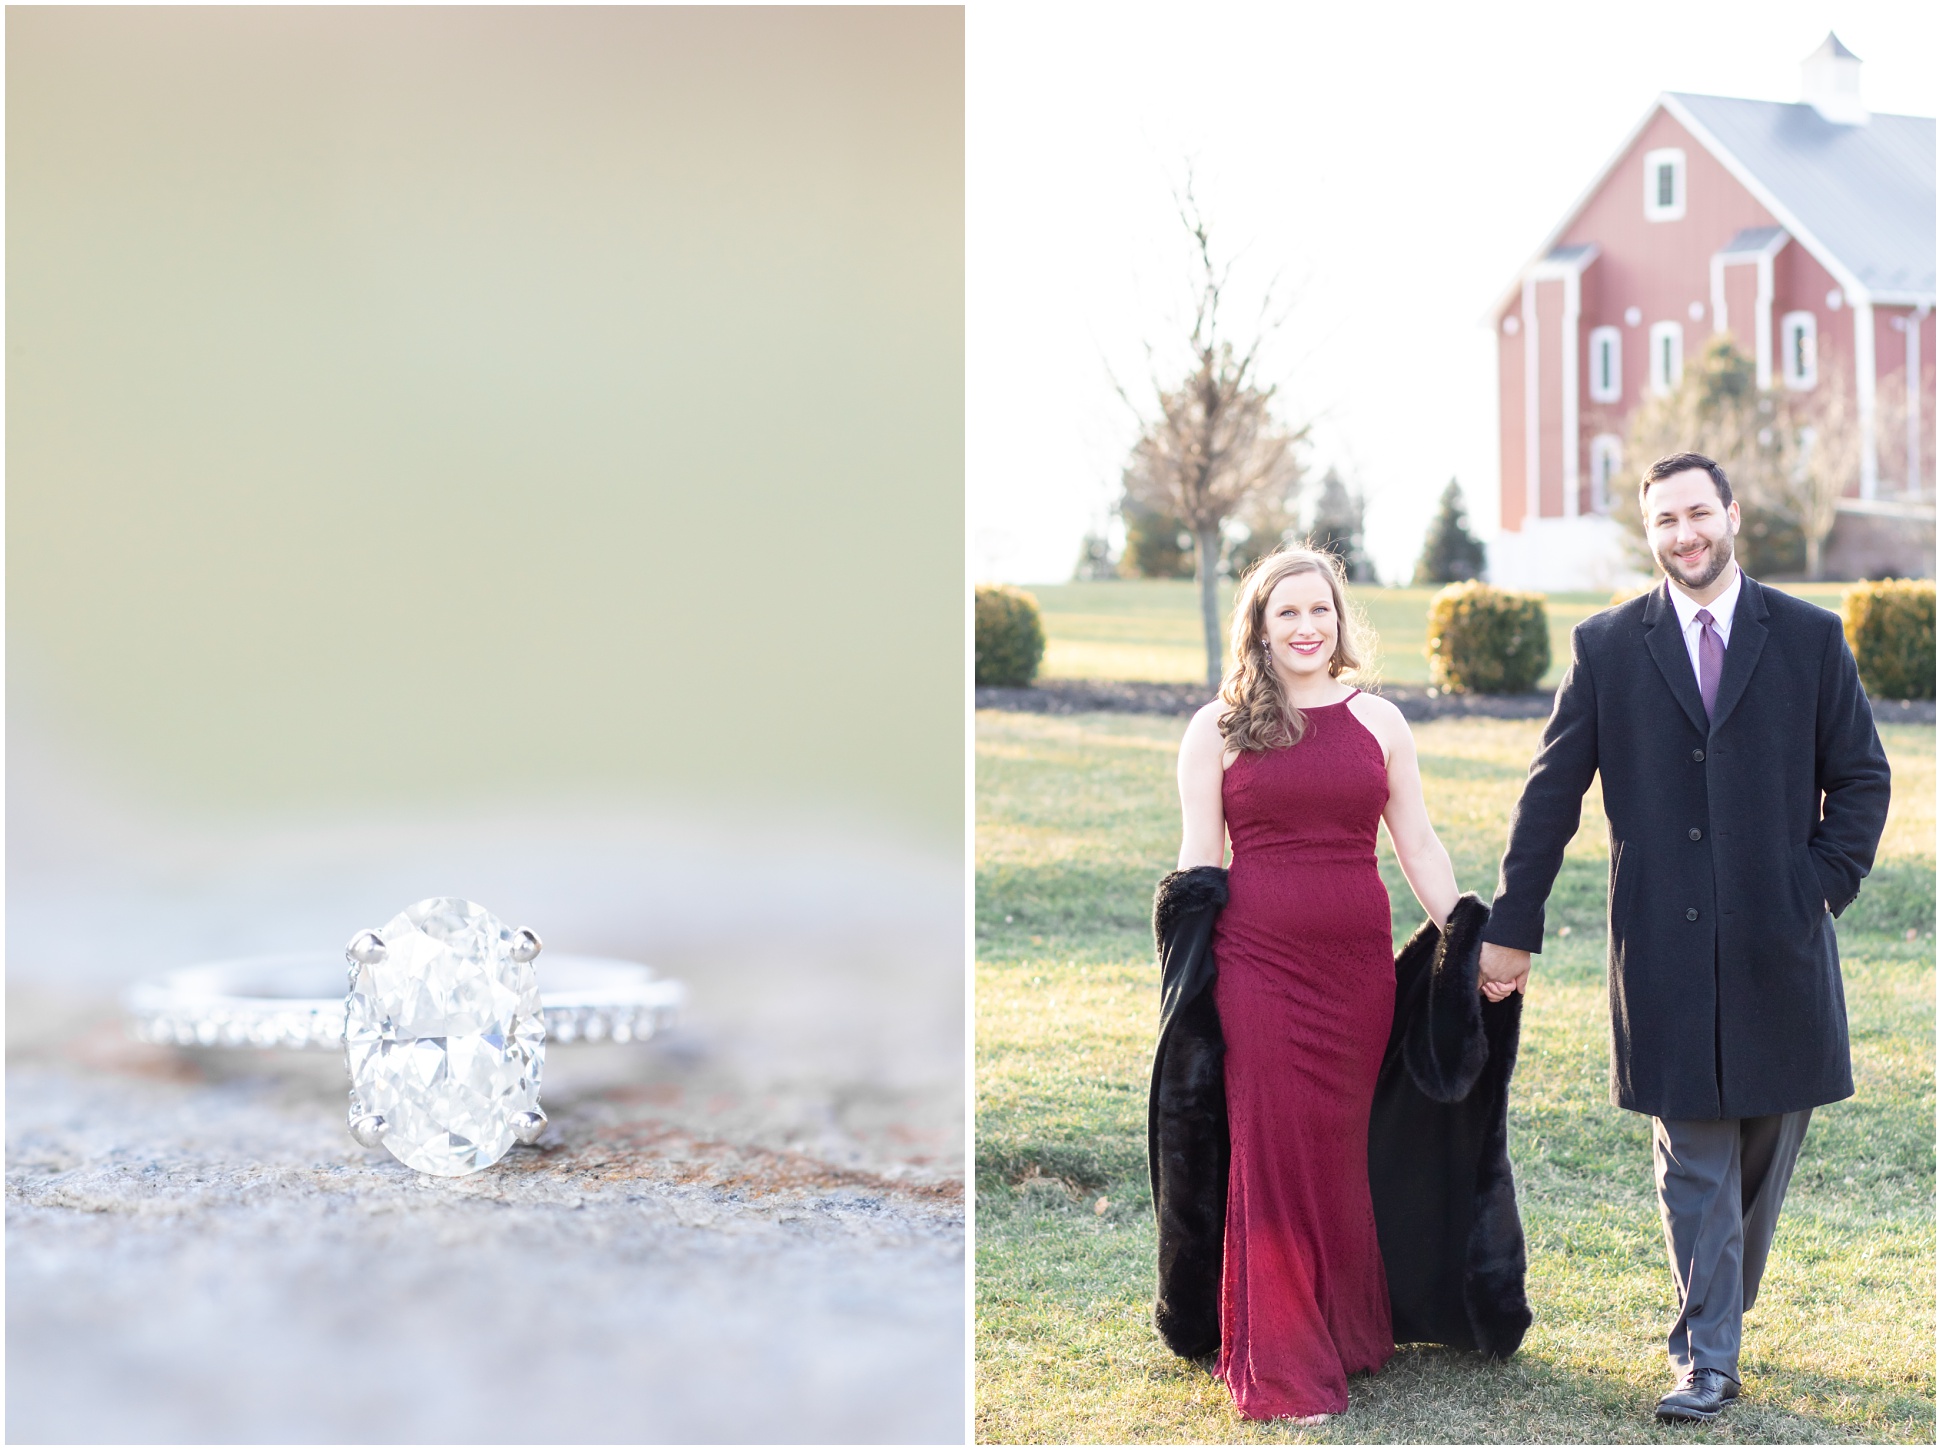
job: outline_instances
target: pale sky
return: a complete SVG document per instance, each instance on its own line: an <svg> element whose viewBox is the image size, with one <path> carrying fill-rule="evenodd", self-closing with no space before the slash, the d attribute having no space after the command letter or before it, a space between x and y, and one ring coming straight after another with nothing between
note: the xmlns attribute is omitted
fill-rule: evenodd
<svg viewBox="0 0 1941 1450"><path fill-rule="evenodd" d="M1052 583L1069 578L1084 532L1103 523L1138 424L1112 389L1112 375L1150 399L1149 343L1164 383L1183 373L1191 263L1170 195L1190 166L1216 248L1234 258L1232 323L1246 323L1273 275L1296 303L1268 365L1290 422L1315 421L1314 475L1331 462L1370 496L1369 546L1385 581L1408 573L1437 495L1452 475L1462 480L1478 533L1497 529L1494 343L1483 316L1662 90L1797 101L1801 61L1832 29L1863 62L1862 97L1873 110L1933 116L1939 7L1907 0L1593 5L1029 4L972 2L968 12L967 449L971 571L975 579Z"/></svg>

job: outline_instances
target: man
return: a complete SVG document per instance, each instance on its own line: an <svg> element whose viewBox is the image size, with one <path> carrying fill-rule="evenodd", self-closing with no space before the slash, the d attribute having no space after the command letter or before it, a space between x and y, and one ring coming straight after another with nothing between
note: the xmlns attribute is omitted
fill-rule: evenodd
<svg viewBox="0 0 1941 1450"><path fill-rule="evenodd" d="M1667 1343L1676 1383L1656 1407L1660 1419L1710 1421L1738 1394L1741 1315L1754 1301L1779 1211L1813 1107L1852 1095L1847 1029L1833 920L1854 898L1872 863L1889 804L1889 769L1837 617L1742 575L1732 556L1741 516L1722 468L1689 452L1654 462L1639 489L1650 547L1667 580L1647 594L1587 619L1572 632L1572 658L1514 815L1480 962L1484 990L1495 998L1523 988L1543 934L1544 906L1592 778L1601 774L1610 834L1609 958L1613 1102L1652 1117L1656 1184L1679 1306Z"/></svg>

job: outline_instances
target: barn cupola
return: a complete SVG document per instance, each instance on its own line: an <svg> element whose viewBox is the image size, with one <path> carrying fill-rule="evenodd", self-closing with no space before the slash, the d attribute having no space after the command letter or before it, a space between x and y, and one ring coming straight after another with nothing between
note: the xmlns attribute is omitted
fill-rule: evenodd
<svg viewBox="0 0 1941 1450"><path fill-rule="evenodd" d="M1830 31L1824 42L1802 62L1802 101L1813 106L1824 120L1838 125L1865 125L1870 117L1860 97L1860 59L1847 49Z"/></svg>

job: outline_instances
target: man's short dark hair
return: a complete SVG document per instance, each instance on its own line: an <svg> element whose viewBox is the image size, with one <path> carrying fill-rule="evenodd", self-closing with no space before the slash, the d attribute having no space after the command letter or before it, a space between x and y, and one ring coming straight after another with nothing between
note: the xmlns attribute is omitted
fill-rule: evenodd
<svg viewBox="0 0 1941 1450"><path fill-rule="evenodd" d="M1645 495L1651 484L1687 471L1700 470L1708 474L1715 485L1722 507L1729 507L1733 500L1731 485L1723 469L1712 459L1696 453L1687 452L1665 456L1653 463L1645 473L1640 486L1640 503L1643 508Z"/></svg>

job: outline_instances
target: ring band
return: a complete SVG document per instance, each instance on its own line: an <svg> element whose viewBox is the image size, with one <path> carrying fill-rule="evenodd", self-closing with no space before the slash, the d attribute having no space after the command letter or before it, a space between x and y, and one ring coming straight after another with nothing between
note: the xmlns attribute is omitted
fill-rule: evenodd
<svg viewBox="0 0 1941 1450"><path fill-rule="evenodd" d="M386 1149L407 1166L439 1176L462 1176L491 1167L515 1144L535 1145L548 1124L540 1093L547 1042L644 1040L655 1035L685 1000L685 988L636 963L591 957L549 958L545 974L550 993L542 997L534 964L545 946L529 927L513 929L471 900L434 896L405 908L380 929L359 930L345 949L348 985L338 997L342 968L322 953L251 958L184 968L130 989L124 1000L138 1039L187 1045L319 1048L344 1052L349 1081L347 1128L361 1147Z"/></svg>
<svg viewBox="0 0 1941 1450"><path fill-rule="evenodd" d="M123 999L133 1036L146 1043L206 1047L244 1047L344 1051L347 1002L343 991L344 969L342 953L300 953L223 961L179 969L129 989ZM645 965L611 958L546 954L547 990L539 997L548 1042L644 1042L668 1027L688 995L682 982L658 977Z"/></svg>

